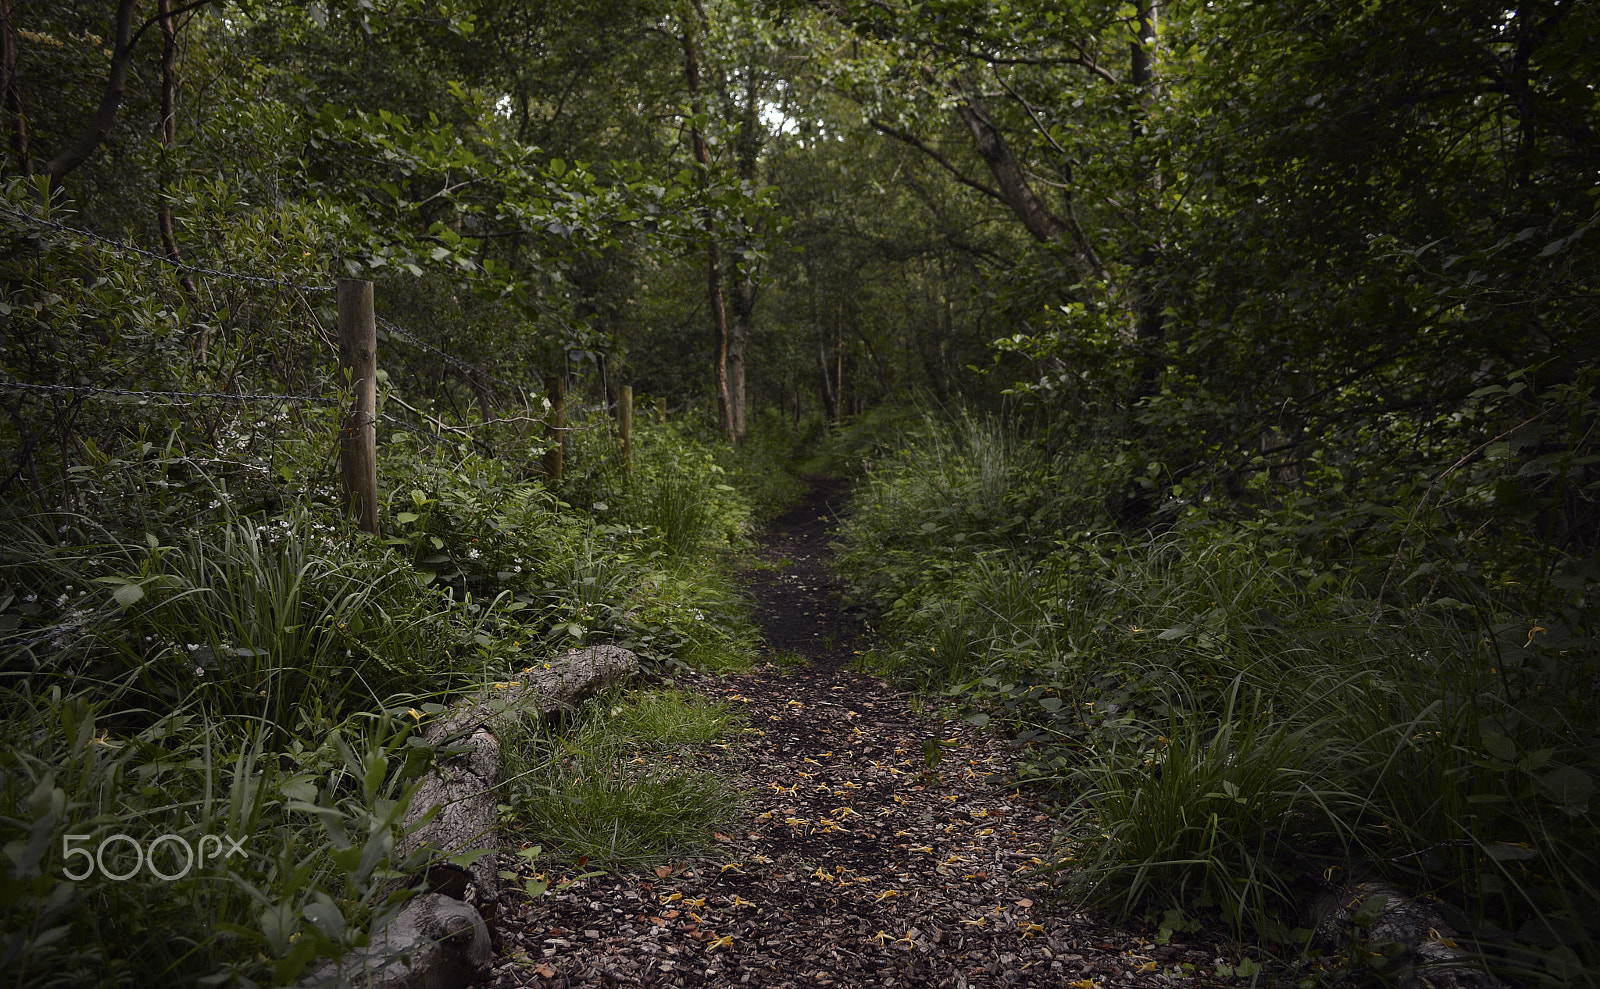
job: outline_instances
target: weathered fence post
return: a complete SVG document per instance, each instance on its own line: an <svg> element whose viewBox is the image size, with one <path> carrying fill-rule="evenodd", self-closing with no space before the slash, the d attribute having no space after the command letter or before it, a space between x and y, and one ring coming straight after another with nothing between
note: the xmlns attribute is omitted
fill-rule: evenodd
<svg viewBox="0 0 1600 989"><path fill-rule="evenodd" d="M346 509L364 532L378 532L375 417L377 361L373 282L367 280L340 278L337 285L338 327L341 368L352 390L352 402L340 429L340 459Z"/></svg>
<svg viewBox="0 0 1600 989"><path fill-rule="evenodd" d="M560 482L562 474L563 447L565 442L564 399L564 377L560 375L548 375L544 380L551 408L547 421L546 434L549 447L544 455L544 464L547 478L551 483Z"/></svg>
<svg viewBox="0 0 1600 989"><path fill-rule="evenodd" d="M617 416L620 447L620 456L622 464L625 468L631 465L632 412L633 390L631 385L621 385L618 390Z"/></svg>

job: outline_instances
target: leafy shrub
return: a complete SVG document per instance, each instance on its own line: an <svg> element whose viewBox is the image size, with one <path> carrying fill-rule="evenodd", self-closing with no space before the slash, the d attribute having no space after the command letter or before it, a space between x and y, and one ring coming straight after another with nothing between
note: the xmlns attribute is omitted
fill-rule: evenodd
<svg viewBox="0 0 1600 989"><path fill-rule="evenodd" d="M341 722L303 723L294 737L251 722L212 719L195 700L149 719L141 730L113 735L107 726L129 722L128 714L82 694L36 693L25 683L13 686L0 766L0 827L10 862L0 879L0 913L9 936L3 950L7 978L19 986L95 984L192 985L212 976L250 984L290 982L316 958L336 959L393 916L411 892L388 883L395 839L416 779L430 767L433 754L411 734L417 721L403 712L377 712Z"/></svg>

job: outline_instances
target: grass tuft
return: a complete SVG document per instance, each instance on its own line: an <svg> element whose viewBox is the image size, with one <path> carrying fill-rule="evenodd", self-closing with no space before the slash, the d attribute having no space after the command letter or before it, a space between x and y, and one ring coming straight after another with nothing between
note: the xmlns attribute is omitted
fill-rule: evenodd
<svg viewBox="0 0 1600 989"><path fill-rule="evenodd" d="M696 759L696 750L726 737L740 722L723 705L687 691L668 688L598 696L584 705L571 732L564 735L545 730L528 732L508 746L507 826L512 832L547 848L552 855L572 861L584 859L597 867L619 869L660 861L710 845L714 833L736 820L741 800L715 770Z"/></svg>

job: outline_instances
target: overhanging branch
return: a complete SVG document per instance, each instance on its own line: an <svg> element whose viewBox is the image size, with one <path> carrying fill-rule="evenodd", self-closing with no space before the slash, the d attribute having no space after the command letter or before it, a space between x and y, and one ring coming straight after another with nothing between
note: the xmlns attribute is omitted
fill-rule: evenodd
<svg viewBox="0 0 1600 989"><path fill-rule="evenodd" d="M959 182L1002 203L1010 204L999 190L971 178L961 171L940 152L917 136L893 127L874 118L869 118L868 123L876 130L919 149L947 171Z"/></svg>

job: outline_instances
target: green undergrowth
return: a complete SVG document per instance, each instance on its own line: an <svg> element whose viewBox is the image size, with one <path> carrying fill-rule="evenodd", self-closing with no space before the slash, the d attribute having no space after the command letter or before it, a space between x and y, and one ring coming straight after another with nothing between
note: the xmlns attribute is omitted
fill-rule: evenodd
<svg viewBox="0 0 1600 989"><path fill-rule="evenodd" d="M1050 455L992 420L926 420L905 436L902 450L873 464L859 487L837 560L855 593L880 611L892 649L873 657L875 667L1018 738L1020 776L1053 791L1061 809L1059 872L1071 897L1120 917L1219 918L1304 963L1308 978L1380 977L1393 952L1369 943L1313 945L1299 909L1328 884L1385 879L1432 901L1466 946L1515 979L1549 985L1591 985L1600 960L1600 868L1594 799L1600 740L1591 711L1600 687L1600 648L1592 625L1593 563L1544 554L1506 533L1495 543L1461 527L1481 490L1459 477L1460 490L1392 505L1287 496L1271 509L1188 504L1147 530L1115 527L1107 493L1145 475L1115 454L1080 448ZM1475 483L1499 484L1491 462Z"/></svg>
<svg viewBox="0 0 1600 989"><path fill-rule="evenodd" d="M640 423L632 475L574 454L571 486L550 487L515 461L491 459L467 447L418 446L411 432L379 432L381 534L356 532L330 498L333 431L254 450L248 422L226 420L216 441L261 470L216 470L193 436L152 443L150 431L84 445L79 468L58 477L30 511L14 504L0 522L0 686L7 710L0 728L1 981L15 986L284 984L367 943L413 892L391 881L420 863L400 861L394 850L415 785L437 758L417 728L456 697L579 646L615 643L639 653L648 682L682 671L747 667L756 641L728 562L755 514L740 478L779 471L772 459L732 460L675 423ZM622 863L682 846L727 814L732 801L712 766L687 766L679 750L727 731L727 716L681 692L658 689L613 697L581 718L570 737L541 736L536 745L566 755L530 758L507 796L511 824L553 848L579 844L585 821L610 821L610 836L586 838L593 860ZM623 751L653 753L642 765L621 760ZM533 794L559 794L561 816Z"/></svg>
<svg viewBox="0 0 1600 989"><path fill-rule="evenodd" d="M668 687L602 694L584 704L564 730L530 729L509 740L503 812L512 835L540 845L552 859L607 869L635 867L709 846L715 832L735 819L740 798L714 766L696 755L704 746L721 744L740 723L723 705L691 692Z"/></svg>

